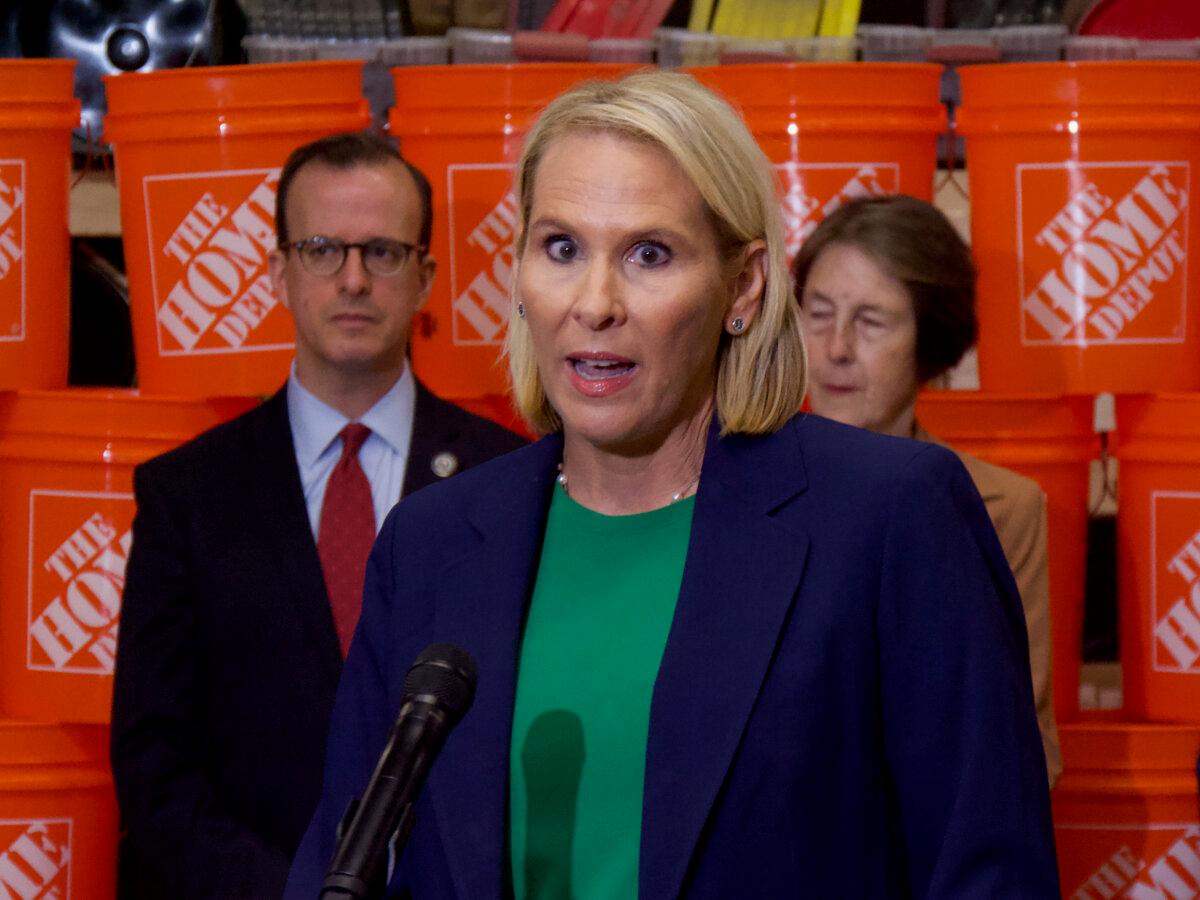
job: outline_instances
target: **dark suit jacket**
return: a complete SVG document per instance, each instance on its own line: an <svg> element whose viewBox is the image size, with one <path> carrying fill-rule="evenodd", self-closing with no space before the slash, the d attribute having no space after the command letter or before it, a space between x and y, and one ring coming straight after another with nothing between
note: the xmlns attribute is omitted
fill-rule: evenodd
<svg viewBox="0 0 1200 900"><path fill-rule="evenodd" d="M137 505L120 628L113 703L112 760L123 825L122 893L128 897L273 897L281 892L289 861L319 796L326 732L342 661L303 495L282 390L263 405L136 469L134 480ZM436 454L451 451L464 469L524 444L520 437L442 401L418 385L404 495L439 479L430 464Z"/></svg>
<svg viewBox="0 0 1200 900"><path fill-rule="evenodd" d="M678 604L655 686L649 722L639 873L640 898L1058 897L1045 767L1033 705L1022 610L1012 577L978 494L958 459L946 449L846 428L814 416L798 416L774 435L720 438L710 432ZM472 652L479 666L478 697L436 761L417 808L415 829L391 883L394 894L409 888L415 898L494 900L507 892L506 810L511 722L522 619L533 583L561 440L551 437L422 494L394 510L375 546L368 570L363 613L335 704L321 805L296 857L285 897L313 898L333 850L334 828L351 795L363 790L398 707L405 669L432 640L453 642ZM604 585L580 585L579 603Z"/></svg>

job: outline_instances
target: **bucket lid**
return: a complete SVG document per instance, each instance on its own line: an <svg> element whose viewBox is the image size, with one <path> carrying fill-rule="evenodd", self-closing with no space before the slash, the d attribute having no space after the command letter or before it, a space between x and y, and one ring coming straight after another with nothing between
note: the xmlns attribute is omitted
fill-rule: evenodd
<svg viewBox="0 0 1200 900"><path fill-rule="evenodd" d="M1200 725L1184 725L1096 722L1060 724L1058 730L1065 769L1074 771L1085 770L1184 770L1190 773L1194 771L1200 751Z"/></svg>
<svg viewBox="0 0 1200 900"><path fill-rule="evenodd" d="M734 94L740 107L783 106L796 107L800 112L813 107L904 107L918 107L945 112L939 96L942 66L927 63L871 62L789 63L751 63L691 68L686 71L707 87Z"/></svg>
<svg viewBox="0 0 1200 900"><path fill-rule="evenodd" d="M1170 121L1172 114L1194 116L1200 107L1200 61L1095 61L1049 62L967 66L958 69L962 90L962 103L956 115L956 128L969 136L973 132L1005 128L1004 111L1051 112L1122 112Z"/></svg>
<svg viewBox="0 0 1200 900"><path fill-rule="evenodd" d="M486 108L538 110L565 90L585 80L600 79L612 80L637 69L631 64L588 62L589 63L532 63L402 67L392 69L397 104L393 109L393 119L402 113L420 110L477 109Z"/></svg>
<svg viewBox="0 0 1200 900"><path fill-rule="evenodd" d="M947 129L947 111L940 99L941 66L921 63L788 63L753 63L699 67L687 70L696 80L725 97L740 111L755 132L765 129L796 134L796 127L813 133L897 136L915 134L931 137Z"/></svg>
<svg viewBox="0 0 1200 900"><path fill-rule="evenodd" d="M0 103L63 104L78 109L78 103L74 97L74 79L75 59L0 59Z"/></svg>
<svg viewBox="0 0 1200 900"><path fill-rule="evenodd" d="M0 64L0 129L22 131L51 129L64 131L64 148L68 137L65 133L80 124L80 104L74 95L74 60L44 59L1 59Z"/></svg>
<svg viewBox="0 0 1200 900"><path fill-rule="evenodd" d="M139 391L102 388L76 388L62 391L24 391L0 393L0 444L7 437L17 435L52 435L112 438L156 439L178 441L247 410L258 401L254 398L231 397L227 398L195 399L140 395Z"/></svg>
<svg viewBox="0 0 1200 900"><path fill-rule="evenodd" d="M359 60L336 60L332 61L181 68L140 73L132 72L104 77L109 114L108 118L146 114L210 113L244 109L260 109L282 107L309 107L360 101L362 94L363 61Z"/></svg>
<svg viewBox="0 0 1200 900"><path fill-rule="evenodd" d="M49 724L0 719L0 766L21 765L75 765L92 764L107 765L109 729L107 725L87 725Z"/></svg>

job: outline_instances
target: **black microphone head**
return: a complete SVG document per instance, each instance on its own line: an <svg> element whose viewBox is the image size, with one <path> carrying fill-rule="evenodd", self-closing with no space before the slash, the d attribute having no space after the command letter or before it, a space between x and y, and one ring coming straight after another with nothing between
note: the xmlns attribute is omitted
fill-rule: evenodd
<svg viewBox="0 0 1200 900"><path fill-rule="evenodd" d="M404 700L414 699L420 694L445 707L456 722L470 707L473 702L477 680L477 666L473 658L466 650L448 643L436 643L428 646L419 654L406 676L404 684Z"/></svg>

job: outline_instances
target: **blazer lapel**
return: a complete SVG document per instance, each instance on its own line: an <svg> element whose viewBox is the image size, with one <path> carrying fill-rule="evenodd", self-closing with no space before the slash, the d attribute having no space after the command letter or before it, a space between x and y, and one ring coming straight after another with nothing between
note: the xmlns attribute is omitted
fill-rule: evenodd
<svg viewBox="0 0 1200 900"><path fill-rule="evenodd" d="M679 600L654 691L648 739L638 893L643 900L678 897L690 860L740 740L799 585L807 552L807 537L770 515L804 489L806 482L799 442L792 424L766 438L729 437L717 441L715 423L705 457Z"/></svg>
<svg viewBox="0 0 1200 900"><path fill-rule="evenodd" d="M438 454L449 449L452 436L446 433L445 423L436 415L436 398L417 380L413 420L408 458L401 494L402 498L434 482L441 480L433 470L431 463Z"/></svg>
<svg viewBox="0 0 1200 900"><path fill-rule="evenodd" d="M464 900L495 900L504 892L508 771L518 649L525 610L536 570L556 468L561 455L561 439L553 435L521 453L517 468L486 488L473 502L469 516L476 543L440 574L434 640L452 642L468 650L477 659L479 678L475 702L447 743L430 775L430 794L458 896Z"/></svg>
<svg viewBox="0 0 1200 900"><path fill-rule="evenodd" d="M264 403L254 433L254 451L247 463L255 468L250 483L259 526L268 536L274 564L295 612L309 634L314 651L311 660L326 670L331 684L336 684L341 672L342 660L319 560L304 499L287 412L285 388Z"/></svg>

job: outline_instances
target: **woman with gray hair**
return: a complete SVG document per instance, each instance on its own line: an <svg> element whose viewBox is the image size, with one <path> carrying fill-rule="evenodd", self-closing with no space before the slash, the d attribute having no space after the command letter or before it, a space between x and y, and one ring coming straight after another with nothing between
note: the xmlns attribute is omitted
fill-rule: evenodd
<svg viewBox="0 0 1200 900"><path fill-rule="evenodd" d="M445 745L416 808L416 827L389 880L390 895L471 898L1058 896L1046 779L1032 702L1019 598L978 495L952 452L796 415L805 387L803 339L786 266L783 231L768 162L729 105L681 74L649 73L579 87L551 102L527 137L515 180L521 214L508 349L516 403L543 440L405 501L391 515L372 552L360 624L348 657L331 728L323 799L293 867L288 896L313 897L331 856L338 817L367 782L401 699L408 662L431 641L457 643L478 660L479 684L474 706Z"/></svg>

